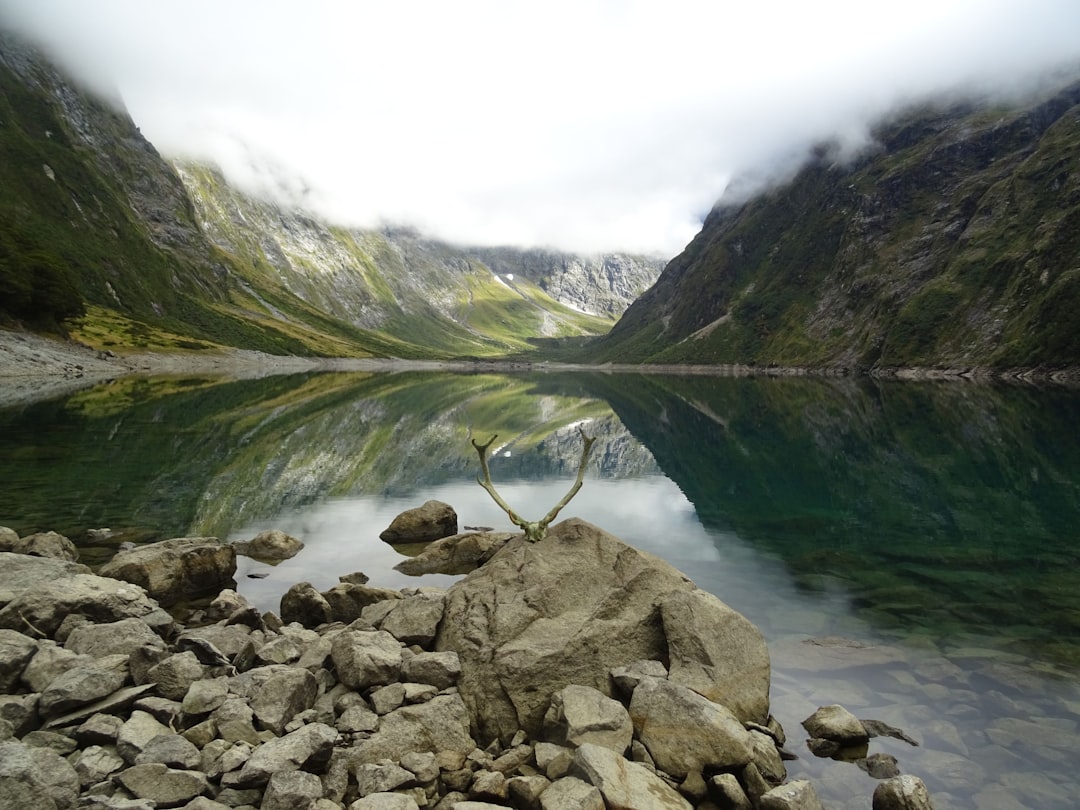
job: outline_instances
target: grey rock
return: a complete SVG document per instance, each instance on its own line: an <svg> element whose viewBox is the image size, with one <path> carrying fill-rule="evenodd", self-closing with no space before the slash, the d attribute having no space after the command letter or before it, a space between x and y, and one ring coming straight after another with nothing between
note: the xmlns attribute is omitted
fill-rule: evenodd
<svg viewBox="0 0 1080 810"><path fill-rule="evenodd" d="M63 647L76 653L99 657L114 654L130 655L137 647L148 646L160 649L166 649L166 643L142 621L136 618L128 618L112 622L96 624L87 624L74 629L67 638Z"/></svg>
<svg viewBox="0 0 1080 810"><path fill-rule="evenodd" d="M705 769L730 770L749 763L753 755L753 747L750 735L730 710L709 700L686 687L667 680L645 678L636 688L630 704L630 712L636 735L647 748L657 767L677 779L683 779L691 772L701 773Z"/></svg>
<svg viewBox="0 0 1080 810"><path fill-rule="evenodd" d="M193 683L207 676L207 669L192 652L187 651L171 655L149 669L147 673L148 681L157 685L158 694L171 700L181 701Z"/></svg>
<svg viewBox="0 0 1080 810"><path fill-rule="evenodd" d="M417 781L422 784L429 784L435 781L439 775L438 757L432 752L409 752L401 757L400 765L412 773Z"/></svg>
<svg viewBox="0 0 1080 810"><path fill-rule="evenodd" d="M408 510L400 514L392 520L390 526L379 535L380 539L390 544L422 543L436 540L457 534L458 530L458 517L453 507L448 504L430 499L419 507Z"/></svg>
<svg viewBox="0 0 1080 810"><path fill-rule="evenodd" d="M43 730L35 730L27 733L21 738L24 743L31 746L50 749L62 756L66 756L72 753L77 749L78 745L74 739L64 734L56 732Z"/></svg>
<svg viewBox="0 0 1080 810"><path fill-rule="evenodd" d="M134 710L118 731L116 743L117 752L128 764L134 764L139 756L150 742L154 738L164 734L173 734L173 730L164 725L148 713L140 710Z"/></svg>
<svg viewBox="0 0 1080 810"><path fill-rule="evenodd" d="M42 692L38 708L43 717L51 717L100 700L112 694L124 686L127 674L110 669L94 667L74 668L67 671L52 681L46 689Z"/></svg>
<svg viewBox="0 0 1080 810"><path fill-rule="evenodd" d="M38 649L38 642L18 631L8 629L0 629L0 692L12 692L19 682L23 672L27 665L34 656Z"/></svg>
<svg viewBox="0 0 1080 810"><path fill-rule="evenodd" d="M14 796L22 796L28 799L24 804L14 805L0 803L6 807L23 807L28 808L42 806L48 801L59 810L65 810L75 807L80 789L80 780L78 774L69 762L51 750L32 747L18 741L0 742L0 800Z"/></svg>
<svg viewBox="0 0 1080 810"><path fill-rule="evenodd" d="M742 721L765 722L769 711L770 662L768 649L759 630L743 616L706 591L696 589L688 591L675 591L663 599L660 605L664 631L668 643L669 679L692 689L712 701L726 706Z"/></svg>
<svg viewBox="0 0 1080 810"><path fill-rule="evenodd" d="M771 785L778 785L787 779L786 769L775 741L770 735L752 729L748 734L752 747L752 759L758 770Z"/></svg>
<svg viewBox="0 0 1080 810"><path fill-rule="evenodd" d="M356 742L351 753L354 762L373 762L383 759L398 761L406 754L412 752L430 752L440 754L456 752L463 756L476 749L476 743L471 736L469 715L458 694L439 696L425 703L405 706L381 718L379 729L367 739Z"/></svg>
<svg viewBox="0 0 1080 810"><path fill-rule="evenodd" d="M183 713L188 717L209 713L220 707L225 701L229 693L228 681L225 676L197 681L192 683L182 700L181 708Z"/></svg>
<svg viewBox="0 0 1080 810"><path fill-rule="evenodd" d="M259 744L261 740L254 726L254 714L249 704L244 699L237 697L228 697L223 704L212 712L210 717L220 738L229 742L236 742L243 741L253 744Z"/></svg>
<svg viewBox="0 0 1080 810"><path fill-rule="evenodd" d="M86 719L74 732L75 739L82 746L96 745L115 745L123 720L115 715L102 713L95 713Z"/></svg>
<svg viewBox="0 0 1080 810"><path fill-rule="evenodd" d="M446 599L445 593L423 593L401 599L394 602L391 609L377 626L405 644L426 647L434 642L439 625L443 618Z"/></svg>
<svg viewBox="0 0 1080 810"><path fill-rule="evenodd" d="M0 695L0 721L7 725L13 736L22 737L40 726L40 718L38 710L41 695L35 694L24 694L22 695Z"/></svg>
<svg viewBox="0 0 1080 810"><path fill-rule="evenodd" d="M173 768L192 770L199 768L201 764L201 757L198 748L182 736L176 733L160 734L150 739L136 757L135 764L160 763Z"/></svg>
<svg viewBox="0 0 1080 810"><path fill-rule="evenodd" d="M508 532L470 532L462 534L457 534L434 541L415 557L409 557L395 565L393 569L407 575L414 576L436 573L457 575L469 573L483 564L517 534Z"/></svg>
<svg viewBox="0 0 1080 810"><path fill-rule="evenodd" d="M565 777L555 781L540 795L539 799L542 810L605 810L604 799L598 788L575 777Z"/></svg>
<svg viewBox="0 0 1080 810"><path fill-rule="evenodd" d="M338 734L336 730L324 724L312 723L292 732L259 745L252 753L240 771L236 787L256 787L264 785L274 773L284 770L306 770L318 772L328 763Z"/></svg>
<svg viewBox="0 0 1080 810"><path fill-rule="evenodd" d="M340 681L352 689L361 690L374 686L396 682L400 676L402 664L401 646L393 636L383 631L369 631L349 630L338 634L332 643L331 654Z"/></svg>
<svg viewBox="0 0 1080 810"><path fill-rule="evenodd" d="M137 584L163 605L168 606L187 599L216 593L235 586L236 552L232 546L212 537L184 537L144 545L118 553L100 569L101 575Z"/></svg>
<svg viewBox="0 0 1080 810"><path fill-rule="evenodd" d="M575 518L553 525L539 543L511 540L483 566L448 589L446 614L434 648L458 652L463 672L458 687L475 720L480 738L507 740L521 728L533 738L539 738L550 695L569 684L590 686L610 695L610 670L643 659L665 660L669 654L665 627L655 606L674 592L697 590L683 574L658 558L632 548L603 530ZM759 684L763 692L759 699L742 698L744 704L767 706L768 682L760 683L762 656L752 656L746 681ZM684 638L679 654L686 672L707 672L715 663L711 646L700 667L690 668L692 652ZM732 611L730 619L760 643L763 656L768 655L758 630ZM694 599L686 602L705 613L714 602ZM733 645L739 651L753 645L750 640ZM733 671L730 682L741 682Z"/></svg>
<svg viewBox="0 0 1080 810"><path fill-rule="evenodd" d="M53 531L46 531L32 534L10 541L11 535L0 535L0 551L11 552L31 556L48 558L72 562L77 561L79 556L76 546L66 537Z"/></svg>
<svg viewBox="0 0 1080 810"><path fill-rule="evenodd" d="M623 696L629 698L640 681L645 677L668 678L668 672L667 667L659 661L653 660L642 660L632 662L628 665L613 668L610 673L612 681Z"/></svg>
<svg viewBox="0 0 1080 810"><path fill-rule="evenodd" d="M103 781L113 774L124 768L126 764L113 747L105 747L98 745L91 745L77 752L70 760L84 788Z"/></svg>
<svg viewBox="0 0 1080 810"><path fill-rule="evenodd" d="M665 781L645 768L624 758L607 748L587 743L575 750L574 765L584 775L587 781L599 789L608 807L620 808L624 810L690 810L691 804Z"/></svg>
<svg viewBox="0 0 1080 810"><path fill-rule="evenodd" d="M869 737L863 725L855 716L840 705L834 704L820 707L802 722L802 726L812 738L834 741L844 746L859 745L867 742Z"/></svg>
<svg viewBox="0 0 1080 810"><path fill-rule="evenodd" d="M303 653L303 646L294 639L284 636L277 636L258 648L256 655L256 662L261 665L274 664L288 664L298 661Z"/></svg>
<svg viewBox="0 0 1080 810"><path fill-rule="evenodd" d="M91 569L84 565L78 563L47 558L34 557L13 552L0 550L0 570L4 571L3 580L0 584L0 604L11 602L18 594L27 589L38 585L78 574L92 574ZM30 631L26 624L10 626L16 631Z"/></svg>
<svg viewBox="0 0 1080 810"><path fill-rule="evenodd" d="M348 624L363 616L366 609L389 600L402 599L401 592L364 584L339 583L321 594L330 607L332 620Z"/></svg>
<svg viewBox="0 0 1080 810"><path fill-rule="evenodd" d="M430 684L441 690L456 685L461 673L461 666L460 659L456 652L450 651L442 652L422 652L404 660L402 666L402 678L410 682L417 683Z"/></svg>
<svg viewBox="0 0 1080 810"><path fill-rule="evenodd" d="M44 724L45 728L56 727L64 727L83 722L96 714L108 712L116 712L124 710L154 686L151 685L124 687L100 700L80 707L70 712L53 717Z"/></svg>
<svg viewBox="0 0 1080 810"><path fill-rule="evenodd" d="M139 586L107 577L82 573L49 579L22 590L0 610L0 627L22 631L30 625L46 635L52 636L64 620L74 616L84 617L92 622L109 622L131 617L140 618L154 628L171 626L173 620Z"/></svg>
<svg viewBox="0 0 1080 810"><path fill-rule="evenodd" d="M313 707L318 691L318 685L313 674L306 670L295 668L283 668L274 672L262 682L261 686L249 701L255 716L262 725L280 735L287 724L298 714Z"/></svg>
<svg viewBox="0 0 1080 810"><path fill-rule="evenodd" d="M747 796L735 775L728 773L713 775L707 783L710 796L717 805L728 810L753 810L753 804Z"/></svg>
<svg viewBox="0 0 1080 810"><path fill-rule="evenodd" d="M196 771L173 769L161 763L135 765L118 773L114 778L137 798L149 800L162 807L174 807L185 803L196 797L209 792L210 786L204 774Z"/></svg>
<svg viewBox="0 0 1080 810"><path fill-rule="evenodd" d="M484 800L492 800L497 803L501 803L508 798L507 780L504 774L496 771L480 770L474 773L473 782L470 789L470 796L475 799Z"/></svg>
<svg viewBox="0 0 1080 810"><path fill-rule="evenodd" d="M804 780L796 780L789 783L773 788L760 797L758 810L825 810L812 784Z"/></svg>
<svg viewBox="0 0 1080 810"><path fill-rule="evenodd" d="M404 704L406 692L405 687L402 683L393 683L375 690L368 696L375 713L380 716L388 714Z"/></svg>
<svg viewBox="0 0 1080 810"><path fill-rule="evenodd" d="M551 780L557 780L564 776L568 773L573 760L573 748L546 742L538 742L534 749L534 757L537 767Z"/></svg>
<svg viewBox="0 0 1080 810"><path fill-rule="evenodd" d="M515 776L507 780L507 794L513 806L525 810L541 810L540 797L552 783L543 775Z"/></svg>
<svg viewBox="0 0 1080 810"><path fill-rule="evenodd" d="M377 763L360 763L355 766L355 774L359 796L365 796L375 793L391 792L400 787L412 784L415 780L414 774L394 762L386 761L381 761Z"/></svg>
<svg viewBox="0 0 1080 810"><path fill-rule="evenodd" d="M304 548L304 542L281 531L275 529L261 532L249 541L233 543L236 552L264 562L273 562L291 559Z"/></svg>
<svg viewBox="0 0 1080 810"><path fill-rule="evenodd" d="M332 621L333 611L327 599L309 582L302 582L292 585L281 598L280 605L282 622L297 622L306 627L315 627Z"/></svg>
<svg viewBox="0 0 1080 810"><path fill-rule="evenodd" d="M356 705L348 708L338 717L334 725L341 733L350 733L374 731L379 727L379 715L366 706Z"/></svg>
<svg viewBox="0 0 1080 810"><path fill-rule="evenodd" d="M419 806L413 798L397 793L376 793L358 799L349 805L349 810L419 810ZM460 808L462 803L455 803L454 808Z"/></svg>
<svg viewBox="0 0 1080 810"><path fill-rule="evenodd" d="M585 743L592 743L609 748L621 755L628 749L635 730L629 714L622 704L593 688L585 686L569 685L552 695L550 707L545 717L544 726L545 736L551 741L576 747Z"/></svg>
<svg viewBox="0 0 1080 810"><path fill-rule="evenodd" d="M323 794L323 786L317 775L303 771L290 771L275 772L270 778L259 806L261 810L305 810L312 807Z"/></svg>
<svg viewBox="0 0 1080 810"><path fill-rule="evenodd" d="M32 691L41 692L56 678L65 672L77 666L90 666L93 660L88 656L81 656L47 639L38 643L36 651L24 668L21 677L22 682Z"/></svg>

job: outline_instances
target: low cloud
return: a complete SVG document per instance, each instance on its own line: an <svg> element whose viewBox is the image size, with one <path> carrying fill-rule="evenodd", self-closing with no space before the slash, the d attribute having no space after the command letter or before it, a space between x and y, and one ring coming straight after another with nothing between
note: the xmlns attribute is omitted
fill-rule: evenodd
<svg viewBox="0 0 1080 810"><path fill-rule="evenodd" d="M553 246L573 250L633 250L675 255L696 232L702 218L736 178L781 176L821 141L835 139L851 151L866 145L871 123L900 106L937 93L1021 94L1052 70L1075 69L1080 60L1080 5L1073 0L916 0L894 5L828 0L813 4L765 0L734 11L726 4L671 0L663 4L557 0L539 5L475 0L400 4L178 0L0 0L0 23L23 31L92 85L117 90L142 131L166 154L213 161L238 185L259 193L275 193L343 224L407 223L454 242Z"/></svg>

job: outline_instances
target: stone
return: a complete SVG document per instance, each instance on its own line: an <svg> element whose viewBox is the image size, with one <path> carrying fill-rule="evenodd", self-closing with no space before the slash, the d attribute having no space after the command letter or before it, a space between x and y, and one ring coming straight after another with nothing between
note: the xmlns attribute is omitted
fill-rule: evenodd
<svg viewBox="0 0 1080 810"><path fill-rule="evenodd" d="M450 651L442 652L425 652L419 653L403 661L402 668L402 678L409 682L429 684L441 690L456 685L461 673L461 666L460 659L456 652Z"/></svg>
<svg viewBox="0 0 1080 810"><path fill-rule="evenodd" d="M754 805L747 796L735 775L730 773L725 773L712 776L707 783L708 794L717 806L731 810L753 810Z"/></svg>
<svg viewBox="0 0 1080 810"><path fill-rule="evenodd" d="M635 689L629 709L636 735L646 747L657 768L681 781L691 772L700 773L707 768L714 770L732 770L750 762L753 756L753 744L750 735L731 711L682 685L666 680L646 678Z"/></svg>
<svg viewBox="0 0 1080 810"><path fill-rule="evenodd" d="M113 622L88 624L75 628L68 636L64 644L65 648L79 654L83 654L98 658L113 654L130 655L136 648L147 646L159 649L166 649L166 644L146 623L136 618L128 618Z"/></svg>
<svg viewBox="0 0 1080 810"><path fill-rule="evenodd" d="M653 660L642 660L632 662L628 665L613 668L610 673L612 681L620 693L628 699L632 696L633 691L641 680L646 677L654 677L663 679L668 677L668 671L665 665L659 661Z"/></svg>
<svg viewBox="0 0 1080 810"><path fill-rule="evenodd" d="M280 603L281 617L283 622L297 622L304 626L313 628L332 621L333 612L326 598L310 582L302 582L292 585L281 598Z"/></svg>
<svg viewBox="0 0 1080 810"><path fill-rule="evenodd" d="M373 709L377 715L386 715L405 704L405 686L401 683L393 683L375 690L368 696Z"/></svg>
<svg viewBox="0 0 1080 810"><path fill-rule="evenodd" d="M79 667L68 670L53 680L41 694L38 709L43 717L50 717L67 712L77 707L96 702L112 694L124 686L127 674L112 670L91 666L85 668Z"/></svg>
<svg viewBox="0 0 1080 810"><path fill-rule="evenodd" d="M197 769L201 763L200 753L196 746L180 735L175 733L157 735L149 740L135 759L135 764L159 763L164 764L172 768L191 770Z"/></svg>
<svg viewBox="0 0 1080 810"><path fill-rule="evenodd" d="M759 810L825 810L811 783L804 780L796 780L789 783L773 788L761 796L758 805Z"/></svg>
<svg viewBox="0 0 1080 810"><path fill-rule="evenodd" d="M362 690L374 686L392 683L399 679L402 665L401 646L394 637L384 631L347 630L337 635L332 643L331 654L340 681L351 689Z"/></svg>
<svg viewBox="0 0 1080 810"><path fill-rule="evenodd" d="M625 753L633 737L634 727L629 714L622 704L591 687L570 685L552 695L550 707L545 716L544 729L546 738L554 742L575 747L585 743L593 743L607 747L621 755Z"/></svg>
<svg viewBox="0 0 1080 810"><path fill-rule="evenodd" d="M0 695L0 720L1 728L6 727L10 735L21 737L38 728L40 721L38 710L40 695L36 694L22 695Z"/></svg>
<svg viewBox="0 0 1080 810"><path fill-rule="evenodd" d="M116 774L114 778L137 798L150 800L160 807L174 807L185 803L196 797L209 792L210 786L206 776L198 771L173 769L161 763L147 763L133 766Z"/></svg>
<svg viewBox="0 0 1080 810"><path fill-rule="evenodd" d="M598 788L575 777L565 777L555 781L539 796L541 810L605 810L604 798Z"/></svg>
<svg viewBox="0 0 1080 810"><path fill-rule="evenodd" d="M337 730L343 733L350 733L375 731L379 726L379 715L366 706L359 705L350 707L341 713L334 724Z"/></svg>
<svg viewBox="0 0 1080 810"><path fill-rule="evenodd" d="M182 701L193 683L206 677L207 669L190 650L171 655L149 669L147 675L149 682L156 684L159 695L171 700Z"/></svg>
<svg viewBox="0 0 1080 810"><path fill-rule="evenodd" d="M349 805L349 810L420 810L417 802L411 797L397 793L375 793L358 799ZM455 810L462 807L463 803L459 802L454 805Z"/></svg>
<svg viewBox="0 0 1080 810"><path fill-rule="evenodd" d="M475 772L470 791L472 797L482 800L491 800L500 804L508 798L508 790L506 776L498 771L480 770Z"/></svg>
<svg viewBox="0 0 1080 810"><path fill-rule="evenodd" d="M458 694L439 695L426 703L404 706L381 718L379 729L367 739L357 741L351 750L352 761L356 763L375 762L384 759L399 761L406 754L412 752L428 752L440 754L456 752L464 756L477 747L471 735L469 714Z"/></svg>
<svg viewBox="0 0 1080 810"><path fill-rule="evenodd" d="M542 540L530 544L522 538L512 539L483 566L449 588L445 615L435 643L436 651L455 650L461 658L462 675L457 685L475 720L477 733L482 740L508 739L520 729L538 739L551 694L570 684L589 686L611 696L610 670L643 659L664 660L669 657L668 643L657 603L671 599L674 592L698 590L684 575L662 560L628 546L603 530L575 518L551 526ZM759 632L740 616L717 609L734 623L731 635L740 640L732 649L743 651L760 644L760 651L749 657L747 677L741 681L733 669L728 681L758 684L762 694L751 700L747 693L739 699L744 706L768 706L768 679L761 680L761 664L768 654ZM689 666L694 650L680 635L682 668L687 672L704 673L715 667L714 649L698 667ZM721 603L694 599L685 604L674 601L669 614L683 607L703 613Z"/></svg>
<svg viewBox="0 0 1080 810"><path fill-rule="evenodd" d="M412 773L417 781L422 784L433 783L439 775L438 757L432 752L409 752L401 757L400 765Z"/></svg>
<svg viewBox="0 0 1080 810"><path fill-rule="evenodd" d="M568 773L573 760L573 748L546 742L538 742L534 749L534 757L537 767L551 780L557 780L564 776Z"/></svg>
<svg viewBox="0 0 1080 810"><path fill-rule="evenodd" d="M53 531L47 531L32 534L17 539L13 542L4 542L0 539L0 550L12 552L29 556L42 557L73 562L78 560L79 556L76 546L66 537Z"/></svg>
<svg viewBox="0 0 1080 810"><path fill-rule="evenodd" d="M543 775L515 776L507 780L507 794L513 806L525 810L541 810L540 797L552 783Z"/></svg>
<svg viewBox="0 0 1080 810"><path fill-rule="evenodd" d="M243 741L256 745L262 741L254 726L254 713L247 701L239 697L227 697L223 704L211 713L210 718L215 727L220 738L229 742L238 742Z"/></svg>
<svg viewBox="0 0 1080 810"><path fill-rule="evenodd" d="M79 751L72 757L71 762L78 776L82 787L86 787L101 782L125 767L125 763L113 747L105 747L98 745L91 745Z"/></svg>
<svg viewBox="0 0 1080 810"><path fill-rule="evenodd" d="M140 710L135 710L121 726L117 734L116 747L118 753L128 764L134 764L151 740L161 735L175 733L149 714Z"/></svg>
<svg viewBox="0 0 1080 810"><path fill-rule="evenodd" d="M261 810L307 810L323 795L323 786L317 775L303 771L281 771L271 775L259 806Z"/></svg>
<svg viewBox="0 0 1080 810"><path fill-rule="evenodd" d="M396 600L391 609L377 626L392 635L399 641L408 645L428 646L434 642L439 625L443 618L445 603L445 593L436 594L425 593Z"/></svg>
<svg viewBox="0 0 1080 810"><path fill-rule="evenodd" d="M110 694L98 701L81 706L74 710L51 718L44 724L45 728L58 727L66 727L81 722L98 713L123 711L153 687L153 685L126 687Z"/></svg>
<svg viewBox="0 0 1080 810"><path fill-rule="evenodd" d="M115 715L100 713L95 713L85 720L74 732L75 739L82 746L96 745L115 745L123 720Z"/></svg>
<svg viewBox="0 0 1080 810"><path fill-rule="evenodd" d="M691 804L665 781L645 768L624 758L607 748L587 743L577 749L574 756L575 767L600 791L608 807L623 810L690 810Z"/></svg>
<svg viewBox="0 0 1080 810"><path fill-rule="evenodd" d="M842 746L852 746L865 744L870 738L860 720L840 705L833 704L820 707L802 722L802 726L812 738L829 740L838 743Z"/></svg>
<svg viewBox="0 0 1080 810"><path fill-rule="evenodd" d="M16 808L55 807L59 810L67 810L76 806L80 788L80 779L76 771L68 761L51 750L40 748L35 748L18 741L0 742L0 806ZM10 803L13 796L23 798L19 804ZM46 799L52 805L44 805Z"/></svg>
<svg viewBox="0 0 1080 810"><path fill-rule="evenodd" d="M321 594L330 606L332 620L349 624L364 616L364 611L372 606L391 600L402 599L402 594L395 590L363 584L339 583Z"/></svg>
<svg viewBox="0 0 1080 810"><path fill-rule="evenodd" d="M430 500L419 507L407 510L393 519L389 527L379 534L380 539L391 544L404 544L429 542L457 534L458 530L458 516L451 505L438 501Z"/></svg>
<svg viewBox="0 0 1080 810"><path fill-rule="evenodd" d="M388 761L382 761L375 763L360 763L355 766L355 774L359 796L364 796L374 793L383 793L393 791L397 788L411 784L416 780L414 774L394 762Z"/></svg>
<svg viewBox="0 0 1080 810"><path fill-rule="evenodd" d="M233 543L238 554L242 554L263 562L276 562L291 559L304 548L304 542L279 530L273 529L260 532L249 541Z"/></svg>
<svg viewBox="0 0 1080 810"><path fill-rule="evenodd" d="M226 701L229 691L228 678L222 677L200 680L192 683L182 700L181 707L183 714L189 717L210 713L221 706Z"/></svg>
<svg viewBox="0 0 1080 810"><path fill-rule="evenodd" d="M57 631L64 620L74 616L83 617L92 622L111 622L130 617L139 618L154 628L166 628L172 625L172 618L139 586L108 577L89 574L75 574L70 576L49 579L22 590L0 610L0 627L22 631L28 624L50 637Z"/></svg>
<svg viewBox="0 0 1080 810"><path fill-rule="evenodd" d="M35 640L19 632L9 629L0 629L0 692L7 693L13 691L20 680L24 669L37 652L39 644Z"/></svg>
<svg viewBox="0 0 1080 810"><path fill-rule="evenodd" d="M768 649L762 635L755 625L707 591L696 589L691 591L675 591L661 601L660 610L668 646L669 680L688 687L714 702L724 705L741 721L764 723L768 717L771 671Z"/></svg>
<svg viewBox="0 0 1080 810"><path fill-rule="evenodd" d="M222 589L235 587L236 551L232 546L212 537L183 537L147 544L118 553L100 569L100 575L137 584L162 605L169 606L188 599L219 593Z"/></svg>
<svg viewBox="0 0 1080 810"><path fill-rule="evenodd" d="M337 731L331 727L320 723L312 723L281 737L274 738L256 747L240 771L236 787L258 787L264 785L274 773L283 770L306 770L318 772L328 763L338 736Z"/></svg>
<svg viewBox="0 0 1080 810"><path fill-rule="evenodd" d="M0 570L4 570L4 576L0 584L0 604L11 602L20 593L29 588L78 574L92 574L91 569L82 564L50 558L34 557L13 552L0 550ZM24 625L9 628L20 632L29 628Z"/></svg>
<svg viewBox="0 0 1080 810"><path fill-rule="evenodd" d="M436 573L455 575L467 574L484 564L498 550L518 534L507 532L469 532L445 537L434 541L415 557L406 558L394 566L394 570L412 576L418 576Z"/></svg>
<svg viewBox="0 0 1080 810"><path fill-rule="evenodd" d="M56 644L47 638L38 643L36 651L24 668L21 677L22 682L32 691L41 692L55 679L65 672L77 666L90 666L93 662L89 656L81 656Z"/></svg>
<svg viewBox="0 0 1080 810"><path fill-rule="evenodd" d="M785 781L787 777L786 769L775 741L772 736L756 730L750 730L749 735L752 747L752 759L758 770L770 785L778 785Z"/></svg>
<svg viewBox="0 0 1080 810"><path fill-rule="evenodd" d="M318 684L313 674L307 670L287 667L275 671L262 681L261 686L250 699L250 705L257 720L266 728L279 735L284 731L285 726L298 714L313 707L318 691Z"/></svg>

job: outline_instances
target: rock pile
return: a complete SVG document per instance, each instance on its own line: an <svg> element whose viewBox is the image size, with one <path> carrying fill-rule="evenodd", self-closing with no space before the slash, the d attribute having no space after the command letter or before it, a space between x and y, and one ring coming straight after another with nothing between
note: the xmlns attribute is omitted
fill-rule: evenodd
<svg viewBox="0 0 1080 810"><path fill-rule="evenodd" d="M110 810L154 808L298 810L516 807L522 810L691 808L820 808L811 784L785 781L783 729L768 714L768 655L754 626L665 564L580 521L568 520L552 528L540 544L511 539L489 562L449 589L379 590L355 575L324 594L302 582L282 600L282 615L258 612L233 590L221 589L196 622L180 625L152 595L173 594L186 577L148 578L147 586L94 574L71 560L0 552L2 569L19 572L0 595L0 803L2 807ZM191 542L156 544L170 567L183 558L200 567L221 556L210 538L200 553ZM907 796L919 786L900 785L896 795ZM64 548L51 537L44 547Z"/></svg>

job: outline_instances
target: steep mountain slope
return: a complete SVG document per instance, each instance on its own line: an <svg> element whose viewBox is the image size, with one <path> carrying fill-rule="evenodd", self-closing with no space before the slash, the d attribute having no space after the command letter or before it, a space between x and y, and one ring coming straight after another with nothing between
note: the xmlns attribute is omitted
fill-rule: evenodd
<svg viewBox="0 0 1080 810"><path fill-rule="evenodd" d="M699 235L595 347L594 359L657 362L728 363L868 369L903 367L1055 367L1080 365L1080 333L1074 316L1080 303L1080 84L1075 84L1025 107L962 105L916 109L880 128L874 151L845 166L824 149L791 182L740 205L714 209Z"/></svg>
<svg viewBox="0 0 1080 810"><path fill-rule="evenodd" d="M543 272L511 278L498 276L474 254L404 230L367 232L332 227L303 213L244 197L206 167L169 165L143 136L118 101L104 101L85 92L32 48L0 31L0 322L71 331L80 339L99 348L207 349L222 345L256 349L278 354L425 357L497 356L527 349L534 338L603 334L632 298L660 274L660 261L627 259L615 267L635 276L624 283L613 271L578 284L569 302L561 304ZM589 261L562 256L560 268Z"/></svg>

